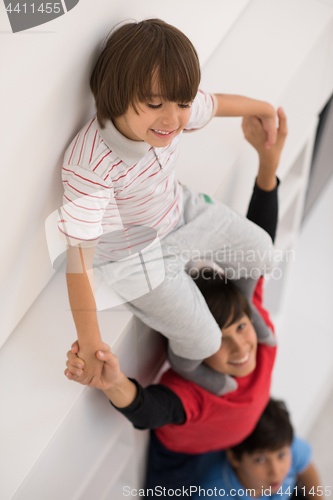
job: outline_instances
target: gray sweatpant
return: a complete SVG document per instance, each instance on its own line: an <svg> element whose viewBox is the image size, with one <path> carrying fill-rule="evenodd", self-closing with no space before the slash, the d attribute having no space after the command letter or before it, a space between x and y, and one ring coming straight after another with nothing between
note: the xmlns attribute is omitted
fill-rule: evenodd
<svg viewBox="0 0 333 500"><path fill-rule="evenodd" d="M183 211L174 230L161 240L159 249L153 248L144 254L144 270L142 266L142 259L130 259L103 267L104 280L121 296L129 309L147 325L161 333L169 339L169 346L176 355L197 361L208 357L217 351L221 344L221 331L210 311L200 291L186 270L187 263L201 259L213 261L223 269L228 278L233 279L244 277L256 278L269 272L273 266L273 246L270 236L261 228L220 202L206 203L204 196L184 187L184 196ZM149 276L151 282L140 290L132 291L139 287L144 273ZM162 257L163 275L161 279L161 255Z"/></svg>

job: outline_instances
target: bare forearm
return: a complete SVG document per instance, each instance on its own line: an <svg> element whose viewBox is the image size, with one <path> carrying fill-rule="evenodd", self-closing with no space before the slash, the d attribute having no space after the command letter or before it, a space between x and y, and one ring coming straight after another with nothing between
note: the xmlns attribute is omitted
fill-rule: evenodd
<svg viewBox="0 0 333 500"><path fill-rule="evenodd" d="M135 400L137 393L137 389L135 384L131 381L121 372L118 382L111 387L103 391L113 405L119 408L124 408L130 405Z"/></svg>
<svg viewBox="0 0 333 500"><path fill-rule="evenodd" d="M272 166L268 166L268 168L263 164L260 162L256 183L259 188L265 191L271 191L275 189L277 184L277 181L275 173L277 169Z"/></svg>
<svg viewBox="0 0 333 500"><path fill-rule="evenodd" d="M87 272L80 273L66 273L69 300L77 332L80 347L91 347L92 350L97 350L101 341L101 337L98 323L95 300L90 280Z"/></svg>
<svg viewBox="0 0 333 500"><path fill-rule="evenodd" d="M101 337L98 324L95 299L94 294L93 271L93 264L94 248L82 248L80 245L76 247L69 247L67 251L67 273L66 275L69 299L70 304L79 340L80 349L87 348L94 353L100 348Z"/></svg>
<svg viewBox="0 0 333 500"><path fill-rule="evenodd" d="M243 96L238 95L220 94L215 94L218 104L218 108L215 116L226 117L246 116L257 115L265 115L270 112L274 113L274 108L270 104L266 102L253 99Z"/></svg>

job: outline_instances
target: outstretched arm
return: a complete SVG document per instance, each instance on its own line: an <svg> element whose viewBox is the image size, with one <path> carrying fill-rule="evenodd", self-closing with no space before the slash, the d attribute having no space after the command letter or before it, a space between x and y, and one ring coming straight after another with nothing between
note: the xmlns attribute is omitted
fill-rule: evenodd
<svg viewBox="0 0 333 500"><path fill-rule="evenodd" d="M258 187L266 191L272 190L276 185L276 179L275 174L279 164L281 154L287 135L287 121L286 116L282 107L280 107L277 112L279 123L277 131L277 136L275 144L268 151L265 147L265 133L263 124L261 120L255 117L247 117L243 119L242 127L246 140L257 150L259 157L259 166L257 180Z"/></svg>
<svg viewBox="0 0 333 500"><path fill-rule="evenodd" d="M238 117L236 116L248 117L253 116L261 120L264 129L266 133L265 148L269 149L276 142L277 134L275 108L267 102L261 101L238 95L220 94L214 94L217 100L218 106L215 116L224 117Z"/></svg>
<svg viewBox="0 0 333 500"><path fill-rule="evenodd" d="M112 353L110 348L107 344L103 343L101 349L96 352L96 359L102 364L102 369L99 378L95 380L93 385L104 392L113 404L120 408L130 405L135 399L137 392L136 385L127 378L120 369L118 358ZM78 353L79 349L77 340L73 345L71 350L67 354L68 359L65 374L69 379L74 380L86 385L84 377L86 369L86 364L84 360L80 358Z"/></svg>
<svg viewBox="0 0 333 500"><path fill-rule="evenodd" d="M287 134L287 122L285 114L282 108L278 108L278 113L279 123L277 139L276 143L268 151L265 147L265 134L262 123L255 117L251 117L243 119L243 130L245 137L252 146L257 150L259 157L259 165L258 174L249 206L247 216L250 220L258 225L268 232L274 242L276 232L278 212L278 205L277 190L278 182L275 174L279 163L280 157L285 141Z"/></svg>
<svg viewBox="0 0 333 500"><path fill-rule="evenodd" d="M77 332L80 348L79 356L85 361L86 367L83 382L87 384L93 383L96 377L99 377L104 364L96 358L95 354L97 350L101 348L102 342L98 323L94 293L92 265L94 253L94 247L90 248L82 248L79 246L70 246L67 251L67 270L66 275L69 299L73 317Z"/></svg>

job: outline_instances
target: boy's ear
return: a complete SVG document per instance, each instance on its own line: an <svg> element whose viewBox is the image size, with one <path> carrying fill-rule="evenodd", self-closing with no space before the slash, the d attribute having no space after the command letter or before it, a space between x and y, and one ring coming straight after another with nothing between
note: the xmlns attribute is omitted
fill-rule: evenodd
<svg viewBox="0 0 333 500"><path fill-rule="evenodd" d="M227 458L230 463L234 468L238 468L240 464L240 461L237 459L235 457L231 449L230 449L225 450L225 451Z"/></svg>

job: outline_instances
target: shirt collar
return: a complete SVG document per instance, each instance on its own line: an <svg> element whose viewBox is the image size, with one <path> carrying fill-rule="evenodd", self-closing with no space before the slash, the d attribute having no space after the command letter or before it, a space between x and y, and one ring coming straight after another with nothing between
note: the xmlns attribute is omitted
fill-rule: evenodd
<svg viewBox="0 0 333 500"><path fill-rule="evenodd" d="M132 166L140 161L147 153L151 147L149 144L143 141L134 141L127 138L117 130L111 120L107 120L104 129L101 128L99 124L97 125L99 134L111 151L116 153L119 158L125 162L128 166Z"/></svg>

